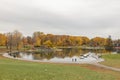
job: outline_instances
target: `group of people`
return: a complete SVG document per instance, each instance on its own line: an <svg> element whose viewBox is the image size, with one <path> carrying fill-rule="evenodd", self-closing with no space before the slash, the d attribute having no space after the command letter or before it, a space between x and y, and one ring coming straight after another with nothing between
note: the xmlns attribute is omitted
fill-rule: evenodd
<svg viewBox="0 0 120 80"><path fill-rule="evenodd" d="M72 59L72 62L76 62L77 61L76 57L75 59Z"/></svg>

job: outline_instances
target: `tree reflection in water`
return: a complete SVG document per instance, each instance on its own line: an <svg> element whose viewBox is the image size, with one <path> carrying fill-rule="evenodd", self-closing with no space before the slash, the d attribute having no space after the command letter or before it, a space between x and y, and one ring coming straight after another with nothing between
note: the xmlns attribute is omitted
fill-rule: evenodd
<svg viewBox="0 0 120 80"><path fill-rule="evenodd" d="M71 58L71 61L74 56L80 57L79 56L87 53L90 52L98 54L102 54L101 53L103 54L107 52L106 50L89 50L75 49L64 49L61 51L56 51L50 52L52 51L48 52L49 51L43 52L41 52L37 53L39 52L35 53L36 52L28 53L21 53L17 55L19 58L27 59L36 60L43 60L44 59L49 60L55 58L63 58L61 59L67 58Z"/></svg>

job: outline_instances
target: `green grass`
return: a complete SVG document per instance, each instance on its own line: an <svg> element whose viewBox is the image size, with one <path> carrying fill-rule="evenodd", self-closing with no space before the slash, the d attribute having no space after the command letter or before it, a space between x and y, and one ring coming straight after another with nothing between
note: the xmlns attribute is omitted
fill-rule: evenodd
<svg viewBox="0 0 120 80"><path fill-rule="evenodd" d="M108 66L117 67L115 68L120 68L120 54L108 54L101 56L106 60L103 62L101 63Z"/></svg>
<svg viewBox="0 0 120 80"><path fill-rule="evenodd" d="M0 80L120 80L120 77L110 73L106 72L92 70L84 67L82 67L79 65L62 64L58 64L42 63L38 63L22 61L9 59L1 57L0 58ZM116 73L115 71L115 74L118 74L118 72Z"/></svg>

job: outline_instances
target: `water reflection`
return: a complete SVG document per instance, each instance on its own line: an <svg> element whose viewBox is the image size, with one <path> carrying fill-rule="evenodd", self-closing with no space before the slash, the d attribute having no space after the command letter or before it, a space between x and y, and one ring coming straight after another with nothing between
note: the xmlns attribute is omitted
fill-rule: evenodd
<svg viewBox="0 0 120 80"><path fill-rule="evenodd" d="M39 60L48 61L46 60L53 61L75 61L75 59L78 60L76 59L80 59L80 55L81 55L91 52L92 53L99 54L103 54L107 52L106 50L88 50L74 49L63 49L62 51L50 52L46 51L48 52L44 52L34 53L36 52L28 53L23 53L17 54L18 59L19 58L31 60Z"/></svg>
<svg viewBox="0 0 120 80"><path fill-rule="evenodd" d="M20 52L18 56L21 58L30 60L34 60L34 58L33 54L21 53Z"/></svg>

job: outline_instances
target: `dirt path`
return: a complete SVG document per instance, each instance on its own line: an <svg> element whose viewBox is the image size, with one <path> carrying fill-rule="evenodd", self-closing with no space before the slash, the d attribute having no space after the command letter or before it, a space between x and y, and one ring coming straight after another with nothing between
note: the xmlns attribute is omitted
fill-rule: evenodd
<svg viewBox="0 0 120 80"><path fill-rule="evenodd" d="M111 70L120 72L120 69L119 68L115 68L113 67L107 66L97 63L92 63L94 64L90 64L96 66L97 67L101 67L102 68Z"/></svg>

